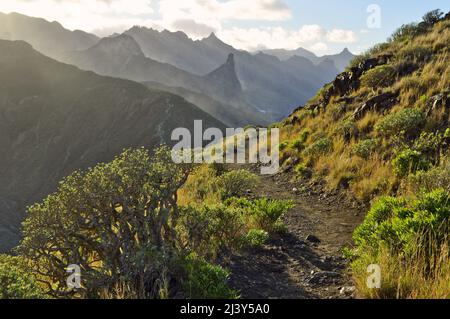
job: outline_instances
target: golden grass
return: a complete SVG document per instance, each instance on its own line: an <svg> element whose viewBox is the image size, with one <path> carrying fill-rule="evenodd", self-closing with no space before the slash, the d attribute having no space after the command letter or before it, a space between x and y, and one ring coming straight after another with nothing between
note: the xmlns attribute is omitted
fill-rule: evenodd
<svg viewBox="0 0 450 319"><path fill-rule="evenodd" d="M448 241L440 247L435 247L428 251L418 244L416 252L409 257L402 256L401 254L395 254L390 252L385 248L373 255L367 253L357 261L353 263L353 277L360 297L374 299L450 299L450 258L449 254L450 248ZM372 289L367 286L367 266L372 264L380 265L381 271L381 289Z"/></svg>

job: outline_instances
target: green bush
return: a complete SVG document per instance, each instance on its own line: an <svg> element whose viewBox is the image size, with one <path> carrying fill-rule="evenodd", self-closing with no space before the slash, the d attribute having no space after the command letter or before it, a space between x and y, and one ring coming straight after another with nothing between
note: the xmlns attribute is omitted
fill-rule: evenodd
<svg viewBox="0 0 450 319"><path fill-rule="evenodd" d="M30 270L30 265L27 264L23 258L4 255L0 255L0 299L42 299L47 298L42 287L37 282L35 277Z"/></svg>
<svg viewBox="0 0 450 319"><path fill-rule="evenodd" d="M416 134L420 131L420 128L424 122L424 114L418 109L407 108L395 113L386 116L379 121L376 125L375 129L380 133L386 136L411 135Z"/></svg>
<svg viewBox="0 0 450 319"><path fill-rule="evenodd" d="M341 122L337 129L337 134L339 134L347 140L348 140L352 139L350 138L356 135L358 131L357 129L356 122L353 118L349 118Z"/></svg>
<svg viewBox="0 0 450 319"><path fill-rule="evenodd" d="M262 246L267 242L269 238L269 235L267 231L256 229L251 229L245 238L245 242L248 246L253 247L258 247Z"/></svg>
<svg viewBox="0 0 450 319"><path fill-rule="evenodd" d="M443 189L450 193L450 164L447 163L440 166L434 167L428 171L419 171L415 174L410 176L408 181L408 185L411 190L415 193L430 192L434 189Z"/></svg>
<svg viewBox="0 0 450 319"><path fill-rule="evenodd" d="M404 198L385 197L378 200L372 207L364 221L355 231L353 236L359 252L363 253L368 250L376 252L384 245L393 251L407 253L413 251L417 238L432 238L438 243L448 238L449 234L450 210L450 192L441 189L438 189L420 196L418 200L411 200Z"/></svg>
<svg viewBox="0 0 450 319"><path fill-rule="evenodd" d="M300 133L299 137L292 143L291 148L297 151L303 151L305 148L305 144L307 141L311 133L312 132L308 129L303 129Z"/></svg>
<svg viewBox="0 0 450 319"><path fill-rule="evenodd" d="M323 155L328 153L332 150L333 144L331 139L327 137L325 137L318 140L305 149L304 153L310 156L314 156Z"/></svg>
<svg viewBox="0 0 450 319"><path fill-rule="evenodd" d="M306 165L302 163L301 163L297 165L296 165L294 169L295 173L296 173L302 177L307 178L311 178L311 177L313 173L311 169Z"/></svg>
<svg viewBox="0 0 450 319"><path fill-rule="evenodd" d="M199 258L194 254L190 254L186 259L184 267L186 274L186 278L183 284L183 289L187 299L235 299L239 298L239 293L228 286L229 272L219 266L214 265L207 262L203 259Z"/></svg>
<svg viewBox="0 0 450 319"><path fill-rule="evenodd" d="M405 24L403 25L394 32L389 39L389 42L400 42L402 41L411 39L423 33L428 29L422 25L416 23L412 23L410 24Z"/></svg>
<svg viewBox="0 0 450 319"><path fill-rule="evenodd" d="M430 165L425 156L421 152L407 148L399 153L392 162L394 172L397 176L402 177L408 176L409 174L413 174L419 171L425 171L429 169Z"/></svg>
<svg viewBox="0 0 450 319"><path fill-rule="evenodd" d="M23 224L23 238L17 251L32 263L31 271L46 283L46 288L52 296L68 298L76 294L80 298L120 297L118 287L126 288L128 296L135 298L160 298L167 295L166 283L179 281L175 259L185 253L178 250L175 227L177 223L179 210L175 198L189 171L189 167L173 163L170 148L164 147L155 150L152 157L146 149L128 150L109 163L100 164L84 172L75 172L61 182L57 192L48 196L42 203L35 204L29 208L27 217ZM73 291L68 289L66 267L72 264L77 264L83 269L82 288Z"/></svg>
<svg viewBox="0 0 450 319"><path fill-rule="evenodd" d="M240 248L242 240L246 233L246 226L242 214L242 210L222 204L216 205L204 205L200 207L184 207L180 208L180 219L178 223L178 230L181 242L185 248L196 253L200 256L212 260L216 258L219 253L228 250L236 250Z"/></svg>
<svg viewBox="0 0 450 319"><path fill-rule="evenodd" d="M424 23L431 26L432 25L438 22L443 18L444 14L441 10L437 9L426 13L423 17L422 19Z"/></svg>
<svg viewBox="0 0 450 319"><path fill-rule="evenodd" d="M294 150L299 151L299 152L304 150L305 148L304 142L300 139L301 138L297 139L292 143L291 148Z"/></svg>
<svg viewBox="0 0 450 319"><path fill-rule="evenodd" d="M376 139L367 139L361 141L353 147L352 153L364 159L368 159L374 152L376 149L378 145L378 140Z"/></svg>
<svg viewBox="0 0 450 319"><path fill-rule="evenodd" d="M279 149L280 151L284 151L289 145L289 143L285 141L285 142L280 143L279 145Z"/></svg>
<svg viewBox="0 0 450 319"><path fill-rule="evenodd" d="M258 182L258 177L254 174L246 170L236 170L224 174L217 178L216 182L217 188L220 193L223 200L233 197L244 196L245 190L255 188Z"/></svg>
<svg viewBox="0 0 450 319"><path fill-rule="evenodd" d="M289 211L289 209L294 207L293 203L290 201L275 200L264 198L252 201L245 199L232 198L225 203L231 206L240 209L247 224L250 228L263 230L270 233L284 231L284 225L282 219L283 215Z"/></svg>
<svg viewBox="0 0 450 319"><path fill-rule="evenodd" d="M392 86L391 85L395 82L396 78L396 72L395 68L389 65L381 65L383 66L378 66L366 72L361 78L361 83L363 86L368 87L373 89Z"/></svg>

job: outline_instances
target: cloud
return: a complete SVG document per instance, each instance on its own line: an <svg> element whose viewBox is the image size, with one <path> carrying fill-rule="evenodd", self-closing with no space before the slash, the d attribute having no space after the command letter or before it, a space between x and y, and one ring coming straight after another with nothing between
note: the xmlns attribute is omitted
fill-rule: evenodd
<svg viewBox="0 0 450 319"><path fill-rule="evenodd" d="M177 30L181 30L186 33L195 38L201 38L205 37L209 35L213 32L217 32L217 29L208 25L200 23L197 23L196 21L189 19L179 19L181 20L176 20L171 23L171 29Z"/></svg>
<svg viewBox="0 0 450 319"><path fill-rule="evenodd" d="M244 20L267 21L282 21L292 18L292 12L289 7L279 0L230 0L226 1L210 0L159 0L159 10L162 20L167 21L173 21L183 19L194 19L205 24L211 23L216 25L218 21L231 20Z"/></svg>
<svg viewBox="0 0 450 319"><path fill-rule="evenodd" d="M194 39L202 38L214 32L224 41L238 48L252 51L267 48L278 48L295 49L301 46L311 48L315 51L326 51L328 47L334 43L342 43L349 44L357 41L357 34L350 30L336 29L326 30L322 26L315 24L304 25L295 29L287 28L282 25L267 27L278 22L284 22L292 19L293 13L289 6L282 0L103 0L0 0L0 12L18 12L29 15L41 17L51 21L60 21L67 29L80 29L103 36L121 32L135 25L140 25L154 28L160 30L165 28L171 31L183 31ZM242 21L260 22L258 27L240 27Z"/></svg>
<svg viewBox="0 0 450 319"><path fill-rule="evenodd" d="M333 29L328 31L318 25L305 25L296 30L291 30L280 27L266 28L237 28L237 27L220 30L217 35L224 41L236 47L251 51L255 51L263 49L276 49L280 48L289 49L296 49L301 46L305 46L315 51L326 51L328 48L326 41L334 43L352 43L356 40L356 36L353 31L347 30Z"/></svg>
<svg viewBox="0 0 450 319"><path fill-rule="evenodd" d="M336 29L329 31L326 36L328 41L336 43L353 43L357 41L357 36L355 32L350 30L349 30Z"/></svg>
<svg viewBox="0 0 450 319"><path fill-rule="evenodd" d="M70 29L80 29L91 32L100 29L116 29L120 26L127 26L149 22L148 17L154 13L151 1L145 0L134 0L131 6L130 1L122 0L13 0L9 1L0 1L0 12L18 12L27 15L41 17L51 21L55 20L60 22L66 27Z"/></svg>
<svg viewBox="0 0 450 319"><path fill-rule="evenodd" d="M318 42L308 47L308 49L314 52L324 52L328 50L328 45L326 43L322 42Z"/></svg>

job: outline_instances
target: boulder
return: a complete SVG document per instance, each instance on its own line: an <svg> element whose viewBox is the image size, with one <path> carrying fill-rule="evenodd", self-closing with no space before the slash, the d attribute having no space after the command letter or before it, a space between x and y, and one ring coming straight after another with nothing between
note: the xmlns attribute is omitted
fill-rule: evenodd
<svg viewBox="0 0 450 319"><path fill-rule="evenodd" d="M387 92L376 96L372 98L367 101L362 105L355 110L353 117L358 120L362 118L367 112L372 111L380 112L389 109L393 106L398 102L398 92Z"/></svg>

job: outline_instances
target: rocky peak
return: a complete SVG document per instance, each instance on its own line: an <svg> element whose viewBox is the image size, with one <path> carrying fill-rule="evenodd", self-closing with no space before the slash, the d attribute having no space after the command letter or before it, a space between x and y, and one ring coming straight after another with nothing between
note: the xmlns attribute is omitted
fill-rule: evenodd
<svg viewBox="0 0 450 319"><path fill-rule="evenodd" d="M121 35L104 38L97 43L92 49L99 50L112 54L120 56L144 56L143 52L139 45L134 39L134 38L128 35L124 34L119 34Z"/></svg>
<svg viewBox="0 0 450 319"><path fill-rule="evenodd" d="M230 53L227 58L226 62L221 66L204 77L209 81L214 83L223 90L220 93L223 98L228 98L236 96L242 92L242 87L237 75L236 71L234 54Z"/></svg>

